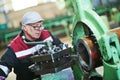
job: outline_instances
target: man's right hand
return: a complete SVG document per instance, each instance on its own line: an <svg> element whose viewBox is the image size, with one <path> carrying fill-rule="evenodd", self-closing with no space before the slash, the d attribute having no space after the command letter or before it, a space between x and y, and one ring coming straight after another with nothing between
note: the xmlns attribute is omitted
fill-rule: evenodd
<svg viewBox="0 0 120 80"><path fill-rule="evenodd" d="M5 77L1 76L0 75L0 80L5 80Z"/></svg>

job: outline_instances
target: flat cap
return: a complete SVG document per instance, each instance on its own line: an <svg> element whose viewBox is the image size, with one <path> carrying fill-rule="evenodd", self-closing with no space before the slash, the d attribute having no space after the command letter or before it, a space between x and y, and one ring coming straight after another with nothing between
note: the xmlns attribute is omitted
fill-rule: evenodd
<svg viewBox="0 0 120 80"><path fill-rule="evenodd" d="M21 22L21 24L26 24L35 23L41 21L43 21L43 19L38 12L32 11L30 12L28 12L23 15Z"/></svg>

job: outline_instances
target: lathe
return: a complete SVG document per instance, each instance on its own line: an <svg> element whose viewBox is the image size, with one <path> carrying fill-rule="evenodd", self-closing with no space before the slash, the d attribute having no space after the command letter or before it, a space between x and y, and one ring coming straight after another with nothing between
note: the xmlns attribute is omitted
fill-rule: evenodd
<svg viewBox="0 0 120 80"><path fill-rule="evenodd" d="M105 23L101 18L94 10L90 0L71 0L73 4L74 12L75 14L73 22L73 37L72 39L73 49L69 48L71 47L66 47L64 48L65 45L59 46L59 47L51 45L50 42L45 44L43 52L39 52L41 53L38 55L34 55L31 57L31 61L35 63L29 67L31 70L37 74L40 74L55 73L64 69L68 67L72 67L74 74L75 80L120 80L120 28L110 29L109 30L109 26L105 24ZM99 75L96 70L97 67L101 67L99 66L103 66L103 76L97 76ZM108 1L114 5L119 4L120 2L119 0L109 0L105 0ZM36 43L38 44L42 44L41 41L40 43Z"/></svg>
<svg viewBox="0 0 120 80"><path fill-rule="evenodd" d="M105 23L100 17L94 10L92 5L91 4L90 0L70 0L72 1L75 13L75 16L73 22L73 44L75 51L76 54L80 56L79 57L78 65L80 69L81 70L76 73L79 73L74 75L77 76L75 79L78 80L120 80L120 43L120 28L118 28L110 30L108 25L105 24ZM103 74L102 79L100 78L97 79L96 72L95 74L95 69L100 66L103 66ZM110 3L112 4L103 4L106 5L116 5L120 4L120 1L118 0L97 0L96 1L100 1L104 2L106 1ZM95 1L96 0L93 0L91 1ZM76 68L77 67L73 68L76 69ZM94 76L93 74L94 73Z"/></svg>

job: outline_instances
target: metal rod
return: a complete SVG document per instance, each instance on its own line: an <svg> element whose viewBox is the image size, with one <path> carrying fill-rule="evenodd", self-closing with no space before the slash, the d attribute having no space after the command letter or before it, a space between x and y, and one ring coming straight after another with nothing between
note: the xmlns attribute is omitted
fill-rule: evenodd
<svg viewBox="0 0 120 80"><path fill-rule="evenodd" d="M25 36L22 36L22 38L24 42L24 43L32 45L38 44L42 44L46 45L48 43L46 42L41 41L37 42L28 42L25 40Z"/></svg>

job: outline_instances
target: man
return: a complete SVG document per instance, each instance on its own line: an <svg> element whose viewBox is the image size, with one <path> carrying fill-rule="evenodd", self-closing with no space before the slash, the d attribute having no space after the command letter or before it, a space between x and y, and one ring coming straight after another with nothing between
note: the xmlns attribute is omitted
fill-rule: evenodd
<svg viewBox="0 0 120 80"><path fill-rule="evenodd" d="M49 31L43 29L43 25L42 24L43 20L41 16L36 12L32 11L33 12L28 12L23 16L21 21L22 29L21 33L18 34L16 38L14 38L12 42L9 45L6 50L4 54L1 58L0 65L0 80L4 80L8 75L11 71L13 67L14 68L14 72L16 75L16 80L32 80L38 77L40 77L40 75L35 75L35 73L31 72L32 71L28 68L31 64L32 66L32 62L31 62L27 59L34 54L31 54L36 52L36 48L34 48L38 45L30 45L25 43L24 40L28 41L26 42L44 41L48 40L52 41L53 45L57 45L61 44L61 41L59 39L52 35L51 34Z"/></svg>

